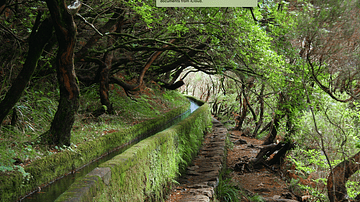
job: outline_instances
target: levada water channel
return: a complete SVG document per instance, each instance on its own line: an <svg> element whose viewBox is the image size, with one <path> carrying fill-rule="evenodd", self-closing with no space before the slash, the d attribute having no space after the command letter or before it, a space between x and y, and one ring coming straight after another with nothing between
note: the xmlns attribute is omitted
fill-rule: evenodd
<svg viewBox="0 0 360 202"><path fill-rule="evenodd" d="M115 156L120 154L132 146L140 141L157 133L168 128L173 125L176 124L187 117L192 113L200 106L195 103L190 99L190 107L187 111L182 114L175 117L164 124L146 133L119 147L115 150L111 152L78 169L74 172L58 179L51 183L47 186L42 188L42 189L28 195L19 200L25 202L52 202L56 200L62 193L66 191L71 184L75 182L75 180L84 176L100 165L102 163L111 159Z"/></svg>

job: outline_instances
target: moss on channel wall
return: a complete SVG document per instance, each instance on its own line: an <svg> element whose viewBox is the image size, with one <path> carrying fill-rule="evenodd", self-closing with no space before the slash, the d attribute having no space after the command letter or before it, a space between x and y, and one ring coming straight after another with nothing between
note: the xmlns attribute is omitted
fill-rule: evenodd
<svg viewBox="0 0 360 202"><path fill-rule="evenodd" d="M133 127L109 134L96 139L96 141L92 141L79 145L76 151L68 151L68 150L40 159L25 167L26 172L30 173L31 177L28 181L24 179L21 173L17 172L7 173L0 173L0 197L1 201L14 201L25 195L33 190L37 190L38 187L50 182L55 179L70 172L75 169L80 167L88 163L107 152L112 150L117 147L124 144L146 132L153 129L185 111L189 109L189 103L186 104L157 117L133 126Z"/></svg>
<svg viewBox="0 0 360 202"><path fill-rule="evenodd" d="M175 125L144 140L133 146L121 154L102 164L99 167L111 169L111 177L109 185L105 185L103 190L98 190L96 193L92 192L94 197L91 201L162 201L164 197L164 190L179 174L181 169L186 167L187 165L196 154L202 142L205 131L211 128L211 117L208 104L204 104L186 119ZM80 193L76 191L83 185L83 179L79 179L70 187L68 191L62 194L56 201L70 201L74 199L74 193ZM85 196L80 200L78 201L85 201ZM88 198L93 196L86 196Z"/></svg>

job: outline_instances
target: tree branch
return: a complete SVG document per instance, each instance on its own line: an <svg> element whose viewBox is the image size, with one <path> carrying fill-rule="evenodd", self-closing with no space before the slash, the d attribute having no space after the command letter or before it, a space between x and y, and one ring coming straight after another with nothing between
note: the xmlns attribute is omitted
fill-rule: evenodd
<svg viewBox="0 0 360 202"><path fill-rule="evenodd" d="M350 98L343 100L339 99L333 95L333 94L330 90L330 89L323 85L322 84L317 78L315 74L314 66L313 65L311 61L310 62L309 54L307 54L307 60L311 68L311 73L312 77L317 85L326 93L332 98L337 101L342 102L347 102L353 99L353 98L351 95Z"/></svg>

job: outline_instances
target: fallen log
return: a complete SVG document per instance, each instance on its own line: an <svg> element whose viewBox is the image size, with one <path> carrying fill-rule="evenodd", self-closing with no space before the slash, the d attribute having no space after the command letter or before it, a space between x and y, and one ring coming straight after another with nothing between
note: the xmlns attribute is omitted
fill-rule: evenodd
<svg viewBox="0 0 360 202"><path fill-rule="evenodd" d="M254 168L264 165L269 166L271 165L280 164L281 159L285 156L286 152L294 147L294 144L286 142L281 142L283 143L275 144L275 143L264 146L260 151L254 160L251 161L251 163Z"/></svg>

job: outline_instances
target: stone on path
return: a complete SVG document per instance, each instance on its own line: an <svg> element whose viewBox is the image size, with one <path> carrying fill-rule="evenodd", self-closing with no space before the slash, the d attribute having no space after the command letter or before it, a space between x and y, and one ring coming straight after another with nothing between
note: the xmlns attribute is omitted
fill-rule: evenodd
<svg viewBox="0 0 360 202"><path fill-rule="evenodd" d="M225 160L225 143L226 135L228 132L224 125L214 118L212 121L213 125L213 131L205 135L205 139L197 157L195 157L191 164L187 169L187 174L181 177L178 181L181 184L173 190L167 202L210 202L214 197L215 188L216 188L219 182L218 178L222 167Z"/></svg>

